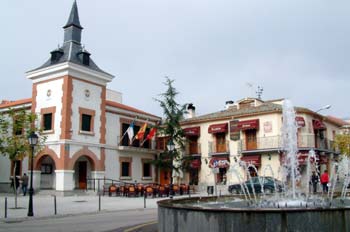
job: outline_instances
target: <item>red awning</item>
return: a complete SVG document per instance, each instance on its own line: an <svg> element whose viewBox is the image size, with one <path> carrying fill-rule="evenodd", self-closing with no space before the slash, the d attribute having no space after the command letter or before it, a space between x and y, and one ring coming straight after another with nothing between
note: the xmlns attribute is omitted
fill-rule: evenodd
<svg viewBox="0 0 350 232"><path fill-rule="evenodd" d="M228 158L224 157L213 157L215 158L211 158L209 165L210 168L228 168L230 164L228 160Z"/></svg>
<svg viewBox="0 0 350 232"><path fill-rule="evenodd" d="M194 169L199 169L201 166L201 160L199 159L195 159L191 161L190 167Z"/></svg>
<svg viewBox="0 0 350 232"><path fill-rule="evenodd" d="M199 136L200 134L200 127L189 127L191 128L187 128L183 129L185 135L188 136Z"/></svg>
<svg viewBox="0 0 350 232"><path fill-rule="evenodd" d="M246 155L242 157L241 156L241 161L243 161L247 163L248 164L253 164L255 166L260 166L261 164L261 156L259 155L252 155L250 156Z"/></svg>
<svg viewBox="0 0 350 232"><path fill-rule="evenodd" d="M300 116L296 116L295 120L297 124L298 127L305 127L305 122L304 118Z"/></svg>
<svg viewBox="0 0 350 232"><path fill-rule="evenodd" d="M228 124L226 123L222 123L224 124L216 124L210 125L208 129L208 133L226 133L228 130Z"/></svg>
<svg viewBox="0 0 350 232"><path fill-rule="evenodd" d="M253 119L255 120L250 120L242 121L238 122L238 127L240 130L257 129L259 128L259 119Z"/></svg>
<svg viewBox="0 0 350 232"><path fill-rule="evenodd" d="M319 130L326 129L326 127L324 123L322 121L318 120L313 120L313 126L314 130Z"/></svg>
<svg viewBox="0 0 350 232"><path fill-rule="evenodd" d="M319 158L319 163L322 164L328 164L328 157L326 156L320 155Z"/></svg>
<svg viewBox="0 0 350 232"><path fill-rule="evenodd" d="M298 161L299 165L307 165L308 155L309 154L300 154L298 157ZM314 162L314 158L312 157L310 157L310 162L312 163Z"/></svg>

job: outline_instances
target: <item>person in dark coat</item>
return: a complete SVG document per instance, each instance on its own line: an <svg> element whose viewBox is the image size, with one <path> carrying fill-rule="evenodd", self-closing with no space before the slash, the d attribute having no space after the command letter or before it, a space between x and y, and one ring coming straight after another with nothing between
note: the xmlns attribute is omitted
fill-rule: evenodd
<svg viewBox="0 0 350 232"><path fill-rule="evenodd" d="M26 173L24 173L21 179L22 181L22 188L23 196L25 196L27 192L28 180L28 175L27 177Z"/></svg>
<svg viewBox="0 0 350 232"><path fill-rule="evenodd" d="M313 171L312 174L311 178L311 182L313 187L313 193L316 193L317 191L317 186L319 179L315 171Z"/></svg>

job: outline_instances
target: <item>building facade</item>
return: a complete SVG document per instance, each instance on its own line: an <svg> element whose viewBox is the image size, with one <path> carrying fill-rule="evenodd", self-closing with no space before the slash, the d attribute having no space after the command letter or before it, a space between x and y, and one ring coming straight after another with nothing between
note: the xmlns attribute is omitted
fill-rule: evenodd
<svg viewBox="0 0 350 232"><path fill-rule="evenodd" d="M38 68L26 73L26 77L33 81L31 98L15 101L3 101L0 105L0 111L5 114L8 109L24 108L38 115L42 132L47 138L44 149L35 156L34 164L33 187L37 189L53 189L61 191L69 191L75 189L85 189L89 183L89 179L110 179L129 182L156 182L158 170L148 162L154 160L159 152L156 148L154 138L145 139L151 128L161 121L159 117L132 107L122 104L122 94L118 92L107 89L107 85L114 77L98 67L90 57L90 53L82 46L81 37L83 28L80 24L77 5L74 1L67 23L64 27L64 40L63 45L52 51L49 60ZM7 185L12 175L11 168L13 164L5 157L0 157L0 183ZM126 131L132 123L135 135L143 125L146 129L144 136L138 139L129 139ZM18 165L15 175L21 175L28 172L28 158L16 161Z"/></svg>
<svg viewBox="0 0 350 232"><path fill-rule="evenodd" d="M186 177L190 183L201 186L215 185L222 186L225 191L228 185L239 182L240 177L245 180L250 176L260 175L271 176L281 180L280 172L284 156L283 151L281 130L283 122L282 105L284 100L263 101L255 98L245 98L235 103L227 102L225 110L201 116L195 116L195 107L190 105L188 118L181 123L188 141L185 154L193 157L190 173ZM299 170L303 180L309 180L306 176L306 164L309 151L314 150L316 154L316 160L319 171L332 168L332 163L338 159L339 154L333 146L334 137L339 133L344 122L333 118L324 116L308 109L300 107L294 107L296 113L298 154ZM245 161L247 167L242 168L239 161Z"/></svg>

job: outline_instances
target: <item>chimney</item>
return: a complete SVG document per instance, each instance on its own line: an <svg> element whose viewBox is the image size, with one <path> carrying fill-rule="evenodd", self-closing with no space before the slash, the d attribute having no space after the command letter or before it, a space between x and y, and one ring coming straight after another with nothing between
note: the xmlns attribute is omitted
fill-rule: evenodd
<svg viewBox="0 0 350 232"><path fill-rule="evenodd" d="M188 114L187 118L191 118L195 117L195 105L194 107L193 103L189 103L187 107L187 116Z"/></svg>
<svg viewBox="0 0 350 232"><path fill-rule="evenodd" d="M232 107L233 107L234 103L234 101L230 100L228 101L226 101L225 104L225 108L226 110Z"/></svg>

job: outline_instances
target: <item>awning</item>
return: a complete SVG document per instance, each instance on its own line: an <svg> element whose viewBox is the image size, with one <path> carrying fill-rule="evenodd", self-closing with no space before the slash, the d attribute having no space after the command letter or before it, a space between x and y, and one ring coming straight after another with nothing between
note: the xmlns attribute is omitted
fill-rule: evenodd
<svg viewBox="0 0 350 232"><path fill-rule="evenodd" d="M323 155L320 155L319 158L319 163L322 164L328 164L328 157Z"/></svg>
<svg viewBox="0 0 350 232"><path fill-rule="evenodd" d="M326 126L325 125L322 121L318 120L313 120L312 123L313 121L313 126L314 130L319 130L326 129Z"/></svg>
<svg viewBox="0 0 350 232"><path fill-rule="evenodd" d="M298 157L298 161L299 165L307 165L308 155L309 154L300 154ZM310 162L312 163L314 162L314 158L312 157L310 157Z"/></svg>
<svg viewBox="0 0 350 232"><path fill-rule="evenodd" d="M228 158L224 157L214 157L213 159L212 157L209 163L209 167L212 168L227 168L231 165L230 164L228 160Z"/></svg>
<svg viewBox="0 0 350 232"><path fill-rule="evenodd" d="M240 130L257 129L259 128L259 119L253 119L255 120L250 120L242 121L238 122L238 127Z"/></svg>
<svg viewBox="0 0 350 232"><path fill-rule="evenodd" d="M191 128L187 128L183 129L185 135L188 136L199 136L200 134L200 127L189 127Z"/></svg>
<svg viewBox="0 0 350 232"><path fill-rule="evenodd" d="M246 155L242 157L241 156L241 161L243 161L247 163L248 164L253 164L255 166L260 166L261 164L261 156L259 155Z"/></svg>
<svg viewBox="0 0 350 232"><path fill-rule="evenodd" d="M195 159L191 161L190 166L191 168L195 169L199 169L201 166L201 160L199 159Z"/></svg>
<svg viewBox="0 0 350 232"><path fill-rule="evenodd" d="M255 166L260 166L261 164L261 156L259 155L246 155L242 157L241 156L241 161L247 162L245 163L247 164L253 164Z"/></svg>
<svg viewBox="0 0 350 232"><path fill-rule="evenodd" d="M228 124L226 123L222 123L224 124L216 124L210 125L208 129L208 133L226 133L228 130Z"/></svg>
<svg viewBox="0 0 350 232"><path fill-rule="evenodd" d="M305 127L305 122L304 118L300 116L296 116L295 120L297 124L298 127Z"/></svg>

